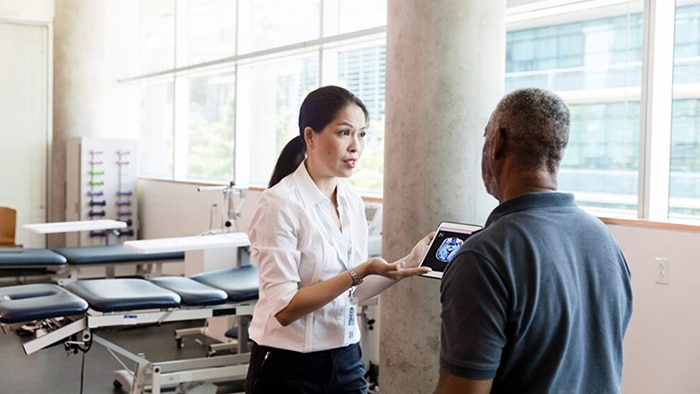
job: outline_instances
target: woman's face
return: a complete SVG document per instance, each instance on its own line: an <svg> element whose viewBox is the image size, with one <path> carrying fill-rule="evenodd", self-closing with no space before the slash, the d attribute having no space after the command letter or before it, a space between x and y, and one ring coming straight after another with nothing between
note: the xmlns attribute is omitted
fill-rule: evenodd
<svg viewBox="0 0 700 394"><path fill-rule="evenodd" d="M307 148L308 162L310 173L315 180L319 177L327 178L332 177L349 177L356 166L364 148L367 123L364 113L359 106L352 104L340 110L338 114L320 133L315 133L309 126L304 131Z"/></svg>

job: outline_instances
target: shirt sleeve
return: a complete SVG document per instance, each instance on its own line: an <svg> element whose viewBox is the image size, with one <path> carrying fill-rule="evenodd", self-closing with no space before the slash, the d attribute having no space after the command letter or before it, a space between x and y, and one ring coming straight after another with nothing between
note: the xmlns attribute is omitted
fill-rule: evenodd
<svg viewBox="0 0 700 394"><path fill-rule="evenodd" d="M440 361L441 367L453 375L465 378L480 380L493 378L498 368L503 350L506 344L507 300L506 287L497 271L487 259L480 255L471 251L461 251L448 266L441 283L441 293L442 313Z"/></svg>
<svg viewBox="0 0 700 394"><path fill-rule="evenodd" d="M299 268L301 253L298 249L298 223L290 213L290 207L273 195L264 193L261 197L249 227L249 236L251 244L251 259L259 267L259 279L261 294L271 306L272 315L276 314L287 306L298 290L300 280L299 273Z"/></svg>

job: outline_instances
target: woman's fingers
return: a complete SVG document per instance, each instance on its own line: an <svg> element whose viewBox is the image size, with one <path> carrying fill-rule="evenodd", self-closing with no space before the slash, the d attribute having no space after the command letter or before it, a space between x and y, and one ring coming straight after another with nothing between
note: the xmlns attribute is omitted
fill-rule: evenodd
<svg viewBox="0 0 700 394"><path fill-rule="evenodd" d="M399 279L411 276L420 275L431 271L431 268L427 267L410 267L406 268L406 263L402 260L395 263L387 265L387 270L384 275L393 279Z"/></svg>

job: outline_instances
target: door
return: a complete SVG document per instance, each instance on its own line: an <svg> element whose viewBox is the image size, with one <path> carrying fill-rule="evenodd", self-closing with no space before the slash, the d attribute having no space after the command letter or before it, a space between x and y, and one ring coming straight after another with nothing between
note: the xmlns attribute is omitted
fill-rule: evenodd
<svg viewBox="0 0 700 394"><path fill-rule="evenodd" d="M49 101L50 83L49 74L50 56L49 25L0 21L0 107L0 206L8 206L17 210L17 221L16 242L27 247L45 247L45 236L32 233L22 228L22 224L45 222L47 217L47 168L50 138Z"/></svg>

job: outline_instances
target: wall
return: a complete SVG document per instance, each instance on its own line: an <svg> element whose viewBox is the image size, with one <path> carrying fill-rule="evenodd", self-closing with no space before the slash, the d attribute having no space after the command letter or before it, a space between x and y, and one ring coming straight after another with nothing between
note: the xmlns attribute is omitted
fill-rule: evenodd
<svg viewBox="0 0 700 394"><path fill-rule="evenodd" d="M139 221L141 225L139 232L139 239L147 239L196 235L212 230L218 230L222 229L221 221L222 213L226 216L223 192L213 191L200 192L196 189L200 186L213 186L190 183L182 183L145 179L141 179L138 184L139 204ZM241 209L242 215L238 220L240 232L246 230L260 191L248 190ZM240 197L236 195L235 205L240 203Z"/></svg>
<svg viewBox="0 0 700 394"><path fill-rule="evenodd" d="M697 333L700 326L700 287L697 282L700 277L700 251L692 246L700 242L700 232L645 228L631 226L609 225L610 229L620 244L628 260L632 273L635 302L633 316L625 343L625 362L623 378L623 393L668 394L700 393L700 381L697 377L697 368L700 364L700 337ZM210 204L221 204L220 195L196 192L196 185L148 180L142 180L140 193L142 212L141 222L144 228L143 238L190 235L208 230ZM669 285L655 284L655 268L653 263L655 257L667 257L670 263ZM241 230L246 230L260 191L249 191L240 220Z"/></svg>
<svg viewBox="0 0 700 394"><path fill-rule="evenodd" d="M679 394L700 392L700 381L697 377L697 369L700 364L700 336L697 331L700 324L700 287L697 282L700 277L700 251L692 246L700 242L700 232L670 230L611 225L610 229L620 244L628 260L632 273L633 289L635 298L633 315L625 342L625 363L623 381L623 393L670 393ZM655 284L656 272L654 257L665 257L669 259L669 285Z"/></svg>
<svg viewBox="0 0 700 394"><path fill-rule="evenodd" d="M54 6L55 0L24 0L20 1L14 0L0 0L0 19L9 18L13 20L33 21L48 22L53 20L54 16Z"/></svg>

